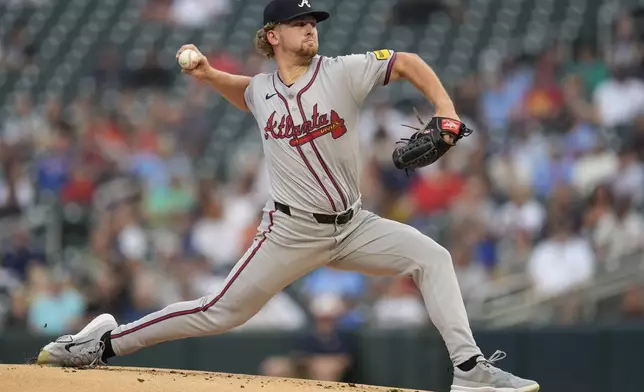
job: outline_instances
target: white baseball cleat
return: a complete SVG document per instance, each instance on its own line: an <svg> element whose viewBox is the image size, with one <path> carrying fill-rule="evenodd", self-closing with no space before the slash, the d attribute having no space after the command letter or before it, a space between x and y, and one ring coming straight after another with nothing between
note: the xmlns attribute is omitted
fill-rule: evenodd
<svg viewBox="0 0 644 392"><path fill-rule="evenodd" d="M105 348L105 344L101 339L103 335L119 326L113 316L109 314L102 314L91 321L88 325L75 335L65 335L60 337L54 342L48 344L42 348L38 356L36 363L40 365L51 365L71 367L94 366L92 365L102 364L101 357Z"/></svg>

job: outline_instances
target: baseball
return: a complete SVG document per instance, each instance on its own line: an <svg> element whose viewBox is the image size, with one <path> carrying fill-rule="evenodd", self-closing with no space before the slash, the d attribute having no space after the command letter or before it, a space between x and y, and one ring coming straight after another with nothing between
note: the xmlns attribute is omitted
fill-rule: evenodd
<svg viewBox="0 0 644 392"><path fill-rule="evenodd" d="M196 67L198 63L200 58L199 54L195 50L187 49L180 54L178 60L179 65L184 69L192 69Z"/></svg>

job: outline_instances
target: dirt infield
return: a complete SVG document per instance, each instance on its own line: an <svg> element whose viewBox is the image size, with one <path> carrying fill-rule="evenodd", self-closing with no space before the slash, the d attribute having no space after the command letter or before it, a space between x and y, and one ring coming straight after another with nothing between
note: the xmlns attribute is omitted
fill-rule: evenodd
<svg viewBox="0 0 644 392"><path fill-rule="evenodd" d="M32 365L0 365L0 390L8 392L169 392L240 392L276 392L315 391L372 392L403 392L408 390L342 383L323 382L304 380L271 378L265 377L229 374L159 369L108 367L93 369L70 369Z"/></svg>

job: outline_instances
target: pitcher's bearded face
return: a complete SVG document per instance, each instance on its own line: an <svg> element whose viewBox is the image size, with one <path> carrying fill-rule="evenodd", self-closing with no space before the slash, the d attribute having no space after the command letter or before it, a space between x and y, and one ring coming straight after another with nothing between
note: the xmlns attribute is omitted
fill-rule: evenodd
<svg viewBox="0 0 644 392"><path fill-rule="evenodd" d="M281 23L276 30L277 35L280 45L286 53L293 53L300 57L311 58L317 55L319 46L318 41L318 32L316 26L317 23L315 18L311 16L304 17Z"/></svg>

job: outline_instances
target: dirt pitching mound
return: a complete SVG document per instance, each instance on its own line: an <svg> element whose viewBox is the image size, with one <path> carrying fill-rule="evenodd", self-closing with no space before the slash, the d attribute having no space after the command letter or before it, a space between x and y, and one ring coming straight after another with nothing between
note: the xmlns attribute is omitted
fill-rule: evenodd
<svg viewBox="0 0 644 392"><path fill-rule="evenodd" d="M89 369L72 369L31 365L0 365L0 390L8 392L173 392L293 392L297 391L326 392L334 391L353 392L401 392L409 390L353 384L311 381L307 380L274 378L244 375L160 369L112 367Z"/></svg>

